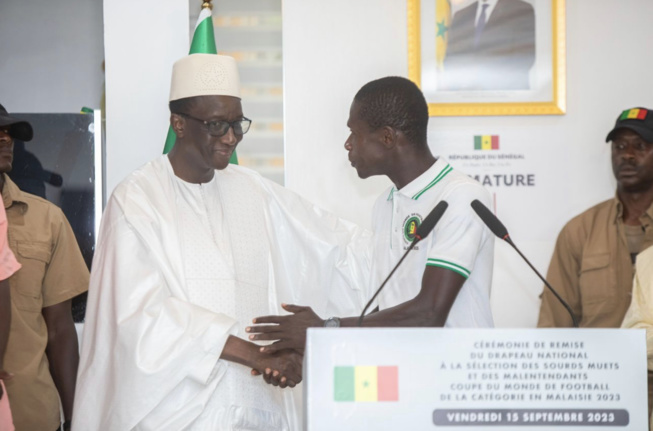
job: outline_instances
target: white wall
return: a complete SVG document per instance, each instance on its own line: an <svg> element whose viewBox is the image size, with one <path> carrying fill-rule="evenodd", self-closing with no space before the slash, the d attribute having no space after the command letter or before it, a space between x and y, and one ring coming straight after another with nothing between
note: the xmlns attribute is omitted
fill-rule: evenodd
<svg viewBox="0 0 653 431"><path fill-rule="evenodd" d="M129 173L161 152L167 131L168 117L167 101L172 62L187 53L189 45L189 0L162 0L156 3L124 0L56 0L14 1L0 0L0 77L0 102L11 112L79 112L81 107L100 108L105 78L101 64L106 58L106 106L107 110L106 175L106 195Z"/></svg>
<svg viewBox="0 0 653 431"><path fill-rule="evenodd" d="M406 10L404 1L391 0L319 1L285 0L283 7L284 112L286 186L325 207L364 226L370 226L370 209L379 193L390 184L389 179L378 177L361 181L348 161L344 143L348 135L346 124L349 114L349 108L354 95L364 83L382 76L407 74L406 47Z"/></svg>
<svg viewBox="0 0 653 431"><path fill-rule="evenodd" d="M138 167L162 153L169 122L168 101L172 63L189 52L189 4L187 0L160 0L155 3L129 0L104 0L104 36L106 63L106 185L107 197L123 178Z"/></svg>
<svg viewBox="0 0 653 431"><path fill-rule="evenodd" d="M448 139L461 131L484 131L499 126L508 134L522 137L526 149L534 136L545 137L549 144L538 148L538 162L567 181L555 198L533 194L499 208L499 214L523 250L545 272L557 232L570 217L613 193L614 184L609 165L609 151L603 141L619 110L638 105L653 107L653 95L648 78L653 62L644 50L653 40L653 29L648 22L653 13L653 1L568 0L567 13L568 114L554 117L485 117L431 118L429 138L436 155L453 151ZM286 155L286 185L325 207L368 227L372 200L390 183L382 177L360 181L347 161L343 144L347 134L346 121L352 96L366 81L387 75L407 75L405 0L287 0L283 1ZM161 153L168 122L167 101L171 64L188 51L188 0L163 0L155 4L125 0L104 0L104 40L106 53L107 117L107 189L109 193L126 174ZM0 34L4 61L0 62L0 101L12 111L76 112L82 105L98 107L101 93L102 40L89 36L101 26L98 2L77 0L41 1L33 2L0 2ZM533 326L537 315L540 283L510 251L500 243L497 248L493 303L499 326ZM71 19L73 8L79 18Z"/></svg>
<svg viewBox="0 0 653 431"><path fill-rule="evenodd" d="M489 117L433 117L429 126L429 140L434 154L446 154L454 150L446 141L460 131L480 132L500 127L503 133L522 137L525 151L534 151L538 164L560 178L563 185L547 196L534 192L507 202L498 212L522 250L542 272L546 270L558 231L570 217L613 194L614 184L609 163L609 150L604 140L620 110L635 106L653 107L653 93L649 78L653 60L644 50L653 43L653 27L649 22L653 12L653 2L646 0L567 0L567 114L563 116ZM406 8L404 0L333 0L329 1L285 0L283 6L284 70L286 154L286 185L319 204L368 227L373 198L389 183L383 179L359 180L347 160L343 144L347 134L346 121L351 100L358 89L369 80L392 74L407 75ZM497 326L534 326L537 318L541 283L505 244L498 244L493 287L493 306ZM546 144L532 149L529 144L543 140Z"/></svg>
<svg viewBox="0 0 653 431"><path fill-rule="evenodd" d="M102 94L103 73L102 68L103 54L102 31L102 2L85 0L49 0L19 1L1 0L0 5L0 86L0 101L10 112L67 113L79 112L82 107L99 108Z"/></svg>

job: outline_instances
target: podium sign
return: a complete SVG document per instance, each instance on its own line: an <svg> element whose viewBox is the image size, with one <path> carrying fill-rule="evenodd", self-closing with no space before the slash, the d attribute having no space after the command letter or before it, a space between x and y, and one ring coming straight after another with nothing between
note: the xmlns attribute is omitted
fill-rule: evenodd
<svg viewBox="0 0 653 431"><path fill-rule="evenodd" d="M309 431L328 430L430 430L437 429L466 430L584 430L595 429L648 430L645 331L632 329L395 329L341 329L309 329L305 359L305 402L304 429Z"/></svg>

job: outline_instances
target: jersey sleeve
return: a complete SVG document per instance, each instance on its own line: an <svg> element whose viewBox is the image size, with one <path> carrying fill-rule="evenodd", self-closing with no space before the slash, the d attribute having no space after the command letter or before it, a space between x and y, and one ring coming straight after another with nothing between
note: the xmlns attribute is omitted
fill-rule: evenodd
<svg viewBox="0 0 653 431"><path fill-rule="evenodd" d="M473 200L477 199L485 205L490 207L490 200L488 192L479 185L474 183L466 183L452 188L450 192L443 194L443 200L447 201L448 205L447 209L431 234L426 265L448 269L468 278L473 270L480 250L487 240L490 233L482 221L469 205Z"/></svg>

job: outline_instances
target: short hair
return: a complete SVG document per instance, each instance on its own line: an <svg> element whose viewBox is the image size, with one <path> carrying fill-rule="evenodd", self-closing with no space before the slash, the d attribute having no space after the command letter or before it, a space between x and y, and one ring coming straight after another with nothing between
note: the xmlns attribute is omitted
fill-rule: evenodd
<svg viewBox="0 0 653 431"><path fill-rule="evenodd" d="M359 112L362 119L374 130L385 126L389 126L402 132L413 143L426 144L427 129L429 116L427 103L420 89L411 81L405 78L396 76L391 76L375 80L366 84L359 90L353 100L359 104Z"/></svg>
<svg viewBox="0 0 653 431"><path fill-rule="evenodd" d="M187 114L188 112L192 110L193 105L197 102L197 97L186 97L188 98L183 98L175 100L169 102L169 108L171 113L183 113Z"/></svg>

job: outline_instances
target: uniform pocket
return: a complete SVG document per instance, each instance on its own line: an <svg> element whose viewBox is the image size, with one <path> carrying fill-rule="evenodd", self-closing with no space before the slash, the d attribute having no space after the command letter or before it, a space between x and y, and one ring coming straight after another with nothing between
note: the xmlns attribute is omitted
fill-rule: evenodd
<svg viewBox="0 0 653 431"><path fill-rule="evenodd" d="M581 298L583 310L583 315L596 321L603 321L611 318L620 303L618 296L619 292L615 285L616 283L616 277L615 268L610 266L610 253L592 255L584 256L582 261L579 282Z"/></svg>
<svg viewBox="0 0 653 431"><path fill-rule="evenodd" d="M51 248L49 243L37 242L16 242L16 258L23 267L10 278L10 284L12 288L12 302L20 309L28 311L40 311L42 307L42 286L45 272L51 258Z"/></svg>
<svg viewBox="0 0 653 431"><path fill-rule="evenodd" d="M615 295L613 276L613 270L610 266L610 253L603 254L584 256L581 263L579 282L583 303L588 304L596 302L602 302Z"/></svg>

